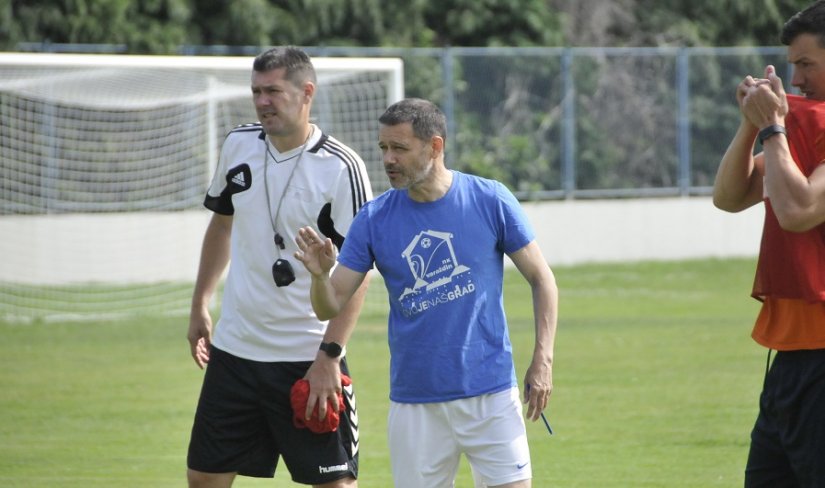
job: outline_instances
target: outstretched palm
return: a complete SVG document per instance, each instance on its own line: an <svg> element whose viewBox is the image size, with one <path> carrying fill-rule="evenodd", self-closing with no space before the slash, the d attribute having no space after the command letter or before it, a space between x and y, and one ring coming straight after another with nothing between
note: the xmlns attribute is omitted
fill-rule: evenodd
<svg viewBox="0 0 825 488"><path fill-rule="evenodd" d="M295 240L298 247L299 251L295 253L295 258L303 264L307 270L314 276L326 275L335 264L337 255L337 251L331 240L327 238L321 239L312 227L304 227L299 230Z"/></svg>

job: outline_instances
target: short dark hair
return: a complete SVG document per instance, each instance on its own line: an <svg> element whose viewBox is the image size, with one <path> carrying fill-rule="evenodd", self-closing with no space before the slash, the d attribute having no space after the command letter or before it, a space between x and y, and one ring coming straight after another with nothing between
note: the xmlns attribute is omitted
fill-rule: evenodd
<svg viewBox="0 0 825 488"><path fill-rule="evenodd" d="M395 103L389 107L378 119L381 124L393 126L404 123L411 123L415 138L428 142L432 136L439 136L446 141L447 132L446 117L439 107L430 101L418 98L407 98Z"/></svg>
<svg viewBox="0 0 825 488"><path fill-rule="evenodd" d="M285 68L285 78L297 86L301 86L305 82L309 81L316 84L316 75L314 67L309 56L302 50L293 46L281 46L272 48L259 54L254 60L253 65L253 70L257 72L262 73L281 68Z"/></svg>
<svg viewBox="0 0 825 488"><path fill-rule="evenodd" d="M784 25L780 35L780 40L783 45L790 45L799 35L806 34L812 34L817 36L821 46L825 47L825 0L819 0L793 15Z"/></svg>

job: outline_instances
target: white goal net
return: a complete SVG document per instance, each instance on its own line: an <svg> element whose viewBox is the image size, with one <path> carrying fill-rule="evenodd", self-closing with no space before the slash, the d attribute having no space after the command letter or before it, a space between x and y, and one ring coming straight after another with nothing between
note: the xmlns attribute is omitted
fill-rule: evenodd
<svg viewBox="0 0 825 488"><path fill-rule="evenodd" d="M256 121L250 93L251 57L202 57L2 53L0 57L0 315L0 320L30 320L149 313L187 313L203 234L210 213L201 206L224 135L236 125ZM313 106L313 122L358 151L366 161L376 195L386 189L377 137L377 119L387 105L403 97L403 67L400 58L313 58L319 86Z"/></svg>

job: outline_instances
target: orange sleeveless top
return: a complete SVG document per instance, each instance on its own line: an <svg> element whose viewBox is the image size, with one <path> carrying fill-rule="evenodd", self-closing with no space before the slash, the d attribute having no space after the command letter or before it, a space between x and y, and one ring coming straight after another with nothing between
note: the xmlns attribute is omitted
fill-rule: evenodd
<svg viewBox="0 0 825 488"><path fill-rule="evenodd" d="M762 346L779 351L810 349L825 349L825 302L810 302L803 300L772 298L768 297L764 301L752 332L752 338Z"/></svg>

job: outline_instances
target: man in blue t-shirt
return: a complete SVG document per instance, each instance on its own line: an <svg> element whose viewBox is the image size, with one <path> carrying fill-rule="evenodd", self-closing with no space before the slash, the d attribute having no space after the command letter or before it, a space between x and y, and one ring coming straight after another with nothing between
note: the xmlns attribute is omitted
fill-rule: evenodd
<svg viewBox="0 0 825 488"><path fill-rule="evenodd" d="M449 170L444 163L447 118L433 103L419 99L405 99L389 107L380 118L379 144L392 189L365 205L355 217L339 257L330 239L321 240L311 227L301 228L296 239L299 249L295 256L312 275L311 295L313 307L320 320L336 316L374 265L383 276L389 296L389 342L391 357L390 413L387 426L395 487L424 488L453 485L462 452L468 457L478 486L531 487L532 473L519 392L503 304L503 256L507 254L532 288L536 340L531 363L524 377L524 403L528 404L527 417L535 422L546 406L552 389L552 367L558 295L554 276L534 239L534 233L516 198L501 183ZM310 398L307 412L318 403L322 411L327 400L316 394Z"/></svg>

